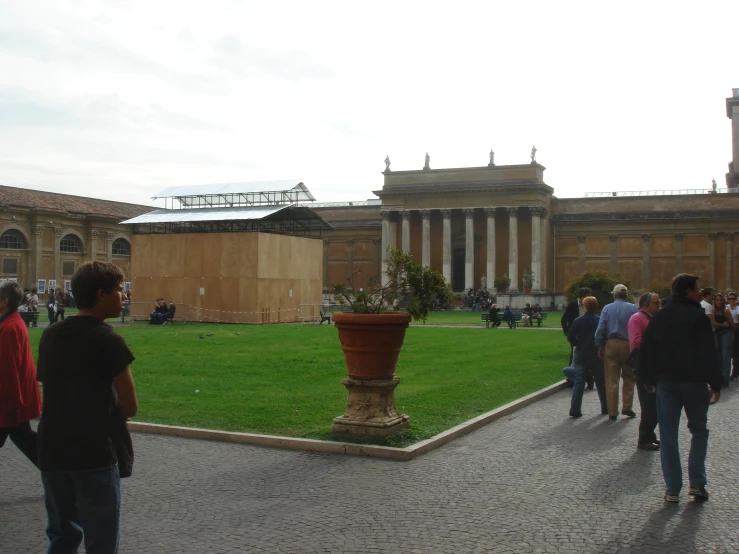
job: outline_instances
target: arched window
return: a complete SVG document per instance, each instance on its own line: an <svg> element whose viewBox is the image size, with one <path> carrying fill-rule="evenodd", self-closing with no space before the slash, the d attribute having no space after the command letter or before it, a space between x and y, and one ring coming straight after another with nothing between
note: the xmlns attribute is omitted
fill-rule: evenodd
<svg viewBox="0 0 739 554"><path fill-rule="evenodd" d="M73 253L80 253L82 250L82 246L80 241L78 237L72 234L68 234L61 239L60 244L60 252Z"/></svg>
<svg viewBox="0 0 739 554"><path fill-rule="evenodd" d="M129 242L122 238L118 238L113 242L112 247L112 254L122 256L130 256L130 246Z"/></svg>
<svg viewBox="0 0 739 554"><path fill-rule="evenodd" d="M15 230L8 230L0 236L0 248L9 249L25 249L25 240L22 234Z"/></svg>

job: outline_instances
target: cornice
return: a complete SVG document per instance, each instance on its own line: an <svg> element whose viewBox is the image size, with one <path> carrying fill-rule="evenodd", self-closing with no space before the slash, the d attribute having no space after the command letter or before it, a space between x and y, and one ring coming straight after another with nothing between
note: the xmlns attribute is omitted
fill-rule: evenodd
<svg viewBox="0 0 739 554"><path fill-rule="evenodd" d="M739 219L739 210L677 210L671 211L631 212L603 213L554 214L551 218L554 222L582 222L615 221L676 220L715 219Z"/></svg>

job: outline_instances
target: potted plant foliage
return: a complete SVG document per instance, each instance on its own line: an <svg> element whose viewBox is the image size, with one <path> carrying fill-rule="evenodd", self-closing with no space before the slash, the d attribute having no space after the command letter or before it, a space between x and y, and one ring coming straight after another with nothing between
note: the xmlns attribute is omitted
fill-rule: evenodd
<svg viewBox="0 0 739 554"><path fill-rule="evenodd" d="M503 277L499 277L494 280L494 286L497 292L502 293L506 293L510 285L511 281L507 274L504 274Z"/></svg>
<svg viewBox="0 0 739 554"><path fill-rule="evenodd" d="M524 270L522 280L523 285L525 293L531 293L534 281L534 273L530 270Z"/></svg>
<svg viewBox="0 0 739 554"><path fill-rule="evenodd" d="M372 283L367 289L360 290L352 286L352 279L360 270L347 277L348 285L338 284L333 287L334 298L341 306L350 308L351 313L335 313L333 318L337 328L344 353L349 376L358 379L389 379L394 375L398 357L410 319L425 321L430 311L437 309L447 309L453 300L451 288L442 275L425 266L416 263L410 254L389 247L386 272L387 284Z"/></svg>

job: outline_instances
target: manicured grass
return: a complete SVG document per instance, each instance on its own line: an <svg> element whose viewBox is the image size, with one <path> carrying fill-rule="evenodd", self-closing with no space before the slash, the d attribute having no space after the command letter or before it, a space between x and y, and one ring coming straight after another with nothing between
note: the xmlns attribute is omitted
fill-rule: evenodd
<svg viewBox="0 0 739 554"><path fill-rule="evenodd" d="M116 327L137 358L132 367L139 397L138 421L226 430L332 440L346 440L330 433L331 420L344 412L347 394L340 382L347 374L335 327L322 325L286 325L252 326L189 323L185 325L157 327L139 324ZM562 379L561 371L570 352L560 332L519 332L508 329L409 328L397 371L401 382L395 393L398 410L411 416L411 429L390 438L364 442L405 447ZM29 330L35 353L42 329Z"/></svg>
<svg viewBox="0 0 739 554"><path fill-rule="evenodd" d="M475 312L464 310L452 310L443 312L433 312L429 314L426 324L431 325L437 325L441 324L448 325L485 325L481 321L480 314L484 312ZM562 316L562 312L547 312L546 319L543 320L542 327L546 327L561 328L560 320Z"/></svg>

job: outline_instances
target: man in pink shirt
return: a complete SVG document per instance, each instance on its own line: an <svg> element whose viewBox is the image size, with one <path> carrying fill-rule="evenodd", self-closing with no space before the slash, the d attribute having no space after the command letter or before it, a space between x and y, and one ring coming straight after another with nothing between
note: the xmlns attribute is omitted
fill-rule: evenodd
<svg viewBox="0 0 739 554"><path fill-rule="evenodd" d="M639 365L639 352L643 334L650 322L651 318L659 309L659 298L657 294L648 292L641 295L639 299L639 311L631 316L627 325L631 357L634 361L637 392L641 409L638 446L640 448L654 451L659 450L659 442L656 437L657 415L656 394L647 392L644 386Z"/></svg>

